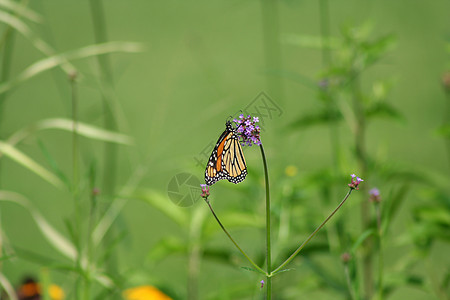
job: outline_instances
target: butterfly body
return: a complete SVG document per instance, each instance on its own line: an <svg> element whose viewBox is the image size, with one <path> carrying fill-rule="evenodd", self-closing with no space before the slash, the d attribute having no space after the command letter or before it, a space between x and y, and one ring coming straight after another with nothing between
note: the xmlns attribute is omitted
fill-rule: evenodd
<svg viewBox="0 0 450 300"><path fill-rule="evenodd" d="M244 180L247 174L246 164L241 145L238 138L237 134L230 121L226 121L226 128L219 138L212 152L205 170L205 183L210 186L216 182L223 179L227 179L228 181L236 184Z"/></svg>

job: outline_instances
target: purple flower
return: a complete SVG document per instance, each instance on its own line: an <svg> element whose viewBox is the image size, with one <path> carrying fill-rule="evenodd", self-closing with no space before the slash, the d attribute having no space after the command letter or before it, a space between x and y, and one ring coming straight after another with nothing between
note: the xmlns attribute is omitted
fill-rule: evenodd
<svg viewBox="0 0 450 300"><path fill-rule="evenodd" d="M352 189L356 189L357 190L359 189L358 186L360 183L364 181L364 180L359 177L358 177L354 174L349 175L352 177L351 183L347 185Z"/></svg>
<svg viewBox="0 0 450 300"><path fill-rule="evenodd" d="M251 146L252 144L261 145L260 136L260 127L255 123L259 122L259 117L252 117L249 114L246 118L242 113L239 117L239 120L232 120L236 123L237 129L237 134L239 138L240 142L242 146Z"/></svg>
<svg viewBox="0 0 450 300"><path fill-rule="evenodd" d="M369 201L373 202L378 203L381 201L380 193L378 189L376 188L372 188L369 192L369 197L370 195Z"/></svg>
<svg viewBox="0 0 450 300"><path fill-rule="evenodd" d="M261 290L264 286L264 282L265 284L264 280L262 280L260 281L261 285Z"/></svg>
<svg viewBox="0 0 450 300"><path fill-rule="evenodd" d="M209 195L210 195L209 190L209 186L206 184L200 184L202 192L201 195L201 197L205 199L206 201Z"/></svg>

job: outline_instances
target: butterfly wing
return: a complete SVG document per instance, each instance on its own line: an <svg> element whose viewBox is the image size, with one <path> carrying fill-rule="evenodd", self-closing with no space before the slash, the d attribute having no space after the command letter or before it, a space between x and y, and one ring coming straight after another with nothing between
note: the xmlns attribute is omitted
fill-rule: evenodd
<svg viewBox="0 0 450 300"><path fill-rule="evenodd" d="M243 155L242 148L236 135L234 130L228 122L226 127L226 129L219 138L212 152L205 170L205 181L207 185L212 185L216 182L223 179L227 179L228 181L236 184L244 180L247 174L245 159Z"/></svg>

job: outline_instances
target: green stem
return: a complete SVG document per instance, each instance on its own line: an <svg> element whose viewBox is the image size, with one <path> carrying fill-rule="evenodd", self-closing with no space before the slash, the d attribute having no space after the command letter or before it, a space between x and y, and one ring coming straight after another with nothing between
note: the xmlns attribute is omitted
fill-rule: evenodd
<svg viewBox="0 0 450 300"><path fill-rule="evenodd" d="M354 113L356 120L354 135L355 153L357 160L359 172L367 178L369 178L365 145L365 136L366 122L361 89L360 90L359 74L353 72L351 76L353 79L353 103ZM364 241L362 258L363 264L363 276L365 299L371 299L373 292L373 276L372 253L373 240L369 238ZM363 232L364 231L371 227L370 220L371 220L369 202L364 200L361 204L361 222ZM363 185L362 190L365 189Z"/></svg>
<svg viewBox="0 0 450 300"><path fill-rule="evenodd" d="M272 272L271 249L271 211L269 178L268 173L267 162L263 146L261 143L260 147L261 153L264 169L265 180L266 196L266 251L267 267L267 271L266 294L266 299L271 299L272 283L271 276L269 276Z"/></svg>
<svg viewBox="0 0 450 300"><path fill-rule="evenodd" d="M450 126L450 88L447 87L448 90L446 92L447 104L446 111L444 115L444 125ZM450 165L450 138L448 137L447 136L445 142L447 148L447 152L449 167ZM447 169L450 171L450 168Z"/></svg>
<svg viewBox="0 0 450 300"><path fill-rule="evenodd" d="M384 259L382 243L382 235L381 218L381 214L380 203L378 202L374 204L376 204L377 229L378 229L378 244L379 242L378 249L379 253L378 270L378 298L379 300L383 300L383 269Z"/></svg>
<svg viewBox="0 0 450 300"><path fill-rule="evenodd" d="M9 81L11 67L14 44L15 31L9 25L5 30L4 35L2 41L3 41L2 45L4 45L3 51L3 55L1 63L0 79L0 83ZM7 92L5 92L0 94L0 129L1 127L5 108L5 104L7 97ZM1 183L1 173L0 174L0 185ZM0 168L2 163L0 160ZM1 50L1 44L0 47ZM1 135L1 130L0 133ZM0 170L1 171L1 167Z"/></svg>
<svg viewBox="0 0 450 300"><path fill-rule="evenodd" d="M341 202L326 219L322 222L320 226L316 228L312 234L297 248L291 256L287 259L269 275L274 275L290 262L309 242L317 233L331 218L342 206L348 198L350 195L353 189L351 187L349 191Z"/></svg>
<svg viewBox="0 0 450 300"><path fill-rule="evenodd" d="M267 273L258 266L241 248L235 241L228 232L223 225L215 213L209 201L209 200L206 199L205 201L209 207L213 215L221 228L231 241L236 247L252 265L261 273L267 275Z"/></svg>
<svg viewBox="0 0 450 300"><path fill-rule="evenodd" d="M112 70L108 54L107 54L97 56L99 67L101 82L106 92L102 92L103 103L104 123L105 128L109 130L115 131L117 126L114 117L112 106L112 99L110 99L111 91L113 84ZM104 170L103 187L103 194L111 196L114 191L116 172L117 147L111 143L106 143L104 150L104 162L103 166ZM103 6L101 0L91 0L90 2L93 20L93 25L95 41L97 43L104 43L108 41L106 29L106 24Z"/></svg>
<svg viewBox="0 0 450 300"><path fill-rule="evenodd" d="M74 197L76 200L78 196L79 174L79 165L78 161L79 149L79 141L77 129L78 129L78 104L76 90L76 75L72 75L74 76L70 78L71 85L72 107L72 120L73 124L72 131L72 154L73 176L73 189Z"/></svg>
<svg viewBox="0 0 450 300"><path fill-rule="evenodd" d="M349 289L350 296L352 300L356 300L356 298L352 283L350 275L350 271L349 269L348 262L347 264L346 262L344 267L346 280L348 291Z"/></svg>

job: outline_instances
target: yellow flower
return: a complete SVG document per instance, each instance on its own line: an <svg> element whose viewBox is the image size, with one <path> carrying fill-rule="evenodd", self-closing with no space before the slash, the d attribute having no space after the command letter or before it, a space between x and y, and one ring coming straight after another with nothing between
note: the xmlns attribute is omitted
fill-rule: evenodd
<svg viewBox="0 0 450 300"><path fill-rule="evenodd" d="M296 175L298 170L296 166L290 165L286 167L285 172L287 176L292 177Z"/></svg>
<svg viewBox="0 0 450 300"><path fill-rule="evenodd" d="M57 286L59 285L51 284L49 287L49 294L51 299L54 300L64 300L65 298L65 294L61 287Z"/></svg>
<svg viewBox="0 0 450 300"><path fill-rule="evenodd" d="M123 295L126 300L171 300L171 298L166 295L162 292L160 291L156 288L152 286L144 285L146 286L140 286L128 289L123 292Z"/></svg>

